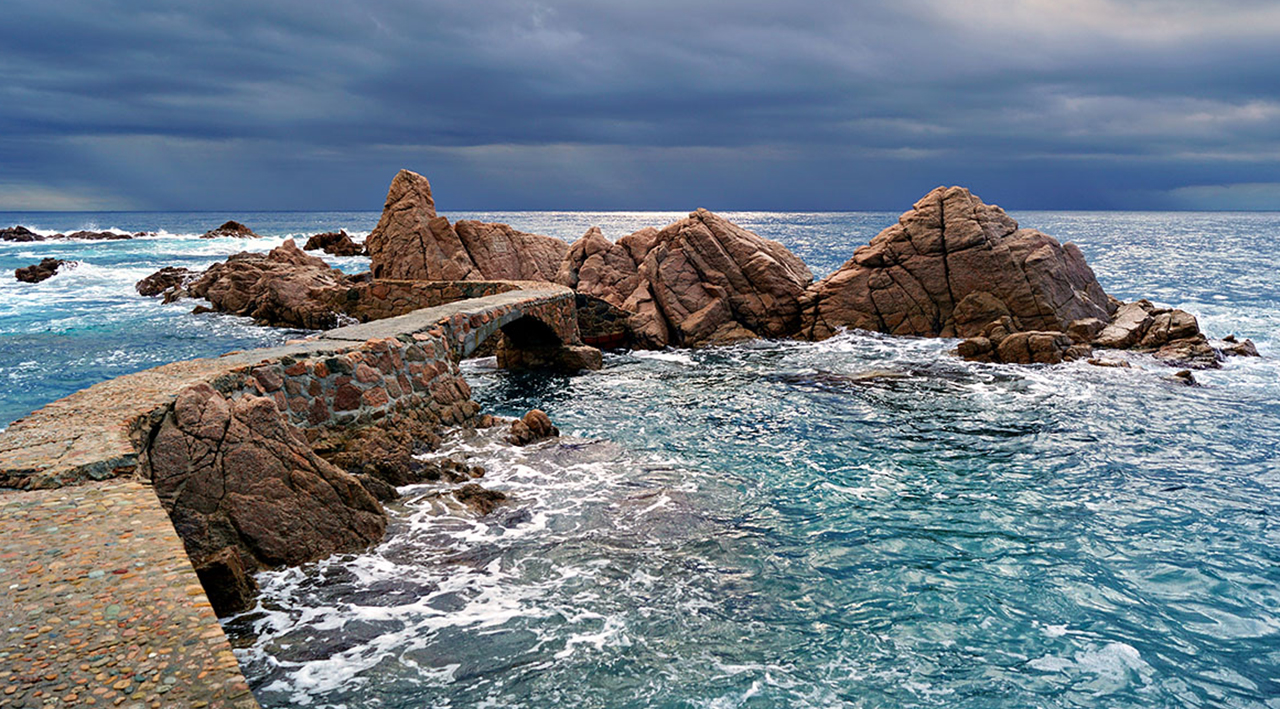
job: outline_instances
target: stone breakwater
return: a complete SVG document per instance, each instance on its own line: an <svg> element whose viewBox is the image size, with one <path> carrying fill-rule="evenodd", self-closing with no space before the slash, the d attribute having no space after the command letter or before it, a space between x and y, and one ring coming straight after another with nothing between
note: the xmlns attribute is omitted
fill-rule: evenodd
<svg viewBox="0 0 1280 709"><path fill-rule="evenodd" d="M226 649L210 606L228 608L258 565L296 564L376 542L385 528L385 517L378 502L356 477L317 456L316 448L357 430L471 423L479 412L456 363L493 338L500 339L499 359L514 365L552 361L599 367L599 351L581 345L573 294L569 289L547 283L371 284L357 296L369 303L369 312L409 312L329 331L296 344L179 362L101 383L50 404L9 426L0 436L0 486L27 491L6 493L4 525L20 543L6 546L2 567L26 569L23 582L6 589L1 607L5 627L22 629L22 640L1 659L14 661L0 681L19 681L8 696L23 699L75 694L77 699L104 695L149 699L181 681L191 706L200 702L253 704L222 650ZM58 647L59 654L46 654L39 646L48 623L30 629L28 620L67 598L74 607L88 609L85 623L106 623L106 609L96 616L85 579L101 578L100 569L129 580L113 597L133 604L144 598L151 609L172 609L183 617L142 613L139 617L172 628L185 650L175 656L143 664L167 653L136 648L137 630L119 625L132 644L118 650L93 641ZM130 560L142 558L144 537L170 550L185 549L185 559L167 561L174 574L140 574ZM192 643L222 643L210 660L182 658ZM45 549L58 550L56 566L67 573L40 576ZM90 672L108 663L136 663L122 678L105 670ZM99 693L88 684L105 671L114 689ZM9 507L27 505L44 512L38 523ZM484 293L481 296L417 309L411 305ZM89 507L61 503L107 496L109 501ZM110 612L112 623L126 623L118 609ZM84 545L87 530L101 544ZM104 544L113 558L100 560Z"/></svg>

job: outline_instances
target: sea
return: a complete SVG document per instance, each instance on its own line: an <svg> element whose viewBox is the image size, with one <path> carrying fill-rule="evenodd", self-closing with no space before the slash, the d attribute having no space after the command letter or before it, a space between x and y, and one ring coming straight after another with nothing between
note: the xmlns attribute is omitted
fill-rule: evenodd
<svg viewBox="0 0 1280 709"><path fill-rule="evenodd" d="M503 443L500 430L450 432L430 457L465 459L486 469L483 485L507 493L510 502L485 517L458 508L439 484L401 488L385 539L370 550L258 575L263 591L258 607L223 622L257 699L265 707L1280 707L1280 213L1012 212L1021 224L1078 244L1107 292L1123 300L1143 298L1192 311L1208 334L1253 339L1262 358L1232 358L1186 387L1146 355L1126 353L1129 369L1073 363L1030 367L966 363L949 354L956 341L846 332L821 343L763 340L725 348L606 353L604 370L573 376L502 371L489 358L464 362L463 371L484 411L508 417L543 408L564 433L560 439L520 449ZM136 295L133 283L164 265L201 268L241 250L265 251L288 239L339 228L363 239L379 213L0 213L0 227L21 224L42 232L107 229L156 233L127 241L0 244L0 426L95 381L181 359L276 344L299 334ZM820 279L896 218L896 213L738 213L725 216L796 251ZM571 241L596 224L611 238L676 220L682 213L492 212L446 215L496 221ZM11 270L50 256L78 265L39 285L17 283ZM263 233L261 240L196 238L229 218ZM367 269L366 258L329 258L348 273Z"/></svg>

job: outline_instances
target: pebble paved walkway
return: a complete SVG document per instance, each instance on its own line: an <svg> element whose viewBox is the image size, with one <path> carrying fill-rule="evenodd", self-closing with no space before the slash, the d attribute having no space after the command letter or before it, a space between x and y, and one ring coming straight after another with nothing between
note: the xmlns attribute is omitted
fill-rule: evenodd
<svg viewBox="0 0 1280 709"><path fill-rule="evenodd" d="M89 706L117 707L257 707L229 646L171 523L151 488L135 481L115 480L58 489L0 493L0 707Z"/></svg>

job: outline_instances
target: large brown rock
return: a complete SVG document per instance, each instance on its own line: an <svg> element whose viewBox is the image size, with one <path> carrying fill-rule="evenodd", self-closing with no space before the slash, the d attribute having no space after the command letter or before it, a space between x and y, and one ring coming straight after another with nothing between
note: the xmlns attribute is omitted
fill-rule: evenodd
<svg viewBox="0 0 1280 709"><path fill-rule="evenodd" d="M506 225L464 220L454 225L436 213L429 182L424 176L402 169L392 181L380 220L366 241L374 278L400 280L552 280L568 247L562 240L521 232Z"/></svg>
<svg viewBox="0 0 1280 709"><path fill-rule="evenodd" d="M757 337L785 337L799 330L806 289L812 282L812 274L798 258L779 243L762 238L709 211L701 209L662 229L644 229L610 244L595 227L572 245L556 276L558 282L632 313L630 325L635 344L651 347L717 344Z"/></svg>
<svg viewBox="0 0 1280 709"><path fill-rule="evenodd" d="M267 566L302 564L338 552L362 548L382 538L387 520L379 504L356 479L316 456L302 436L280 413L273 399L249 395L229 400L208 384L201 383L180 391L172 408L153 433L142 468L166 508L191 557L198 566L228 547L236 548L242 558Z"/></svg>
<svg viewBox="0 0 1280 709"><path fill-rule="evenodd" d="M964 337L977 336L992 320L1008 315L1017 331L1064 332L1073 321L1091 318L1109 322L1113 306L1075 244L1062 244L1037 230L1023 229L997 206L986 204L963 187L937 188L921 199L892 226L882 231L833 274L812 286L812 305L806 313L802 335L820 340L844 326L901 335Z"/></svg>
<svg viewBox="0 0 1280 709"><path fill-rule="evenodd" d="M187 290L195 297L208 299L214 310L252 317L261 324L314 329L328 329L337 325L336 304L348 289L349 284L342 272L330 268L322 259L304 254L291 239L267 254L245 252L231 256L224 262L215 264L190 284Z"/></svg>

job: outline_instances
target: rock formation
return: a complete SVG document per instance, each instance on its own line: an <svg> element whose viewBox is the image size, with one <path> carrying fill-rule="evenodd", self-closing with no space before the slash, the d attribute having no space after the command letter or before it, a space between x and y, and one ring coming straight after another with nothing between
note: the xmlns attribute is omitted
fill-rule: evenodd
<svg viewBox="0 0 1280 709"><path fill-rule="evenodd" d="M30 242L41 241L46 238L21 225L17 225L9 228L0 229L0 241L19 242Z"/></svg>
<svg viewBox="0 0 1280 709"><path fill-rule="evenodd" d="M141 232L132 235L107 231L100 232L88 231L78 231L68 234L56 234L48 236L40 235L21 225L0 229L0 241L22 242L54 241L71 239L80 240L125 240L145 234Z"/></svg>
<svg viewBox="0 0 1280 709"><path fill-rule="evenodd" d="M347 291L348 283L342 272L332 269L322 260L302 252L291 239L267 254L241 252L211 267L186 288L191 296L208 299L214 310L252 317L261 324L312 329L328 329L337 325L335 302Z"/></svg>
<svg viewBox="0 0 1280 709"><path fill-rule="evenodd" d="M1087 359L1092 356L1092 349L1088 344L1078 343L1067 333L1044 331L1017 331L1010 317L1006 315L988 325L980 334L962 341L957 349L957 353L966 360L996 363L1038 364L1055 364L1070 360Z"/></svg>
<svg viewBox="0 0 1280 709"><path fill-rule="evenodd" d="M552 280L568 246L559 239L517 231L504 224L492 224L463 220L452 226L446 218L437 216L428 180L424 176L402 169L392 181L381 218L366 241L374 278L400 280Z"/></svg>
<svg viewBox="0 0 1280 709"><path fill-rule="evenodd" d="M364 246L353 241L344 229L337 232L327 232L311 236L303 246L303 250L308 251L319 249L328 254L338 256L359 256L367 254Z"/></svg>
<svg viewBox="0 0 1280 709"><path fill-rule="evenodd" d="M382 537L386 520L379 504L358 481L316 456L298 430L284 420L273 398L248 395L228 399L208 384L197 384L180 392L172 408L154 430L142 471L151 481L197 566L231 546L247 568L300 564L338 552L362 548Z"/></svg>
<svg viewBox="0 0 1280 709"><path fill-rule="evenodd" d="M701 209L662 229L645 229L611 243L594 227L571 246L555 278L560 283L631 313L631 334L638 345L647 347L708 345L758 337L785 337L799 331L806 290L813 276L801 260L781 245L746 230L713 213Z"/></svg>
<svg viewBox="0 0 1280 709"><path fill-rule="evenodd" d="M1016 331L1064 332L1072 321L1090 318L1108 321L1114 308L1075 244L1063 245L1041 232L1023 228L996 206L987 205L963 187L937 188L921 199L892 226L855 251L852 259L812 288L813 304L806 314L803 334L814 339L824 339L843 326L901 335L963 337L977 335L993 321L1009 316Z"/></svg>
<svg viewBox="0 0 1280 709"><path fill-rule="evenodd" d="M15 270L15 276L18 281L29 283L38 283L54 276L63 268L75 268L76 262L52 258L44 258L41 262Z"/></svg>
<svg viewBox="0 0 1280 709"><path fill-rule="evenodd" d="M176 291L185 287L200 274L183 267L165 267L137 282L134 287L140 295L149 297L165 294L171 291Z"/></svg>
<svg viewBox="0 0 1280 709"><path fill-rule="evenodd" d="M221 238L225 237L246 238L257 238L260 236L253 232L250 228L243 224L233 220L226 222L219 227L203 234L200 238Z"/></svg>

